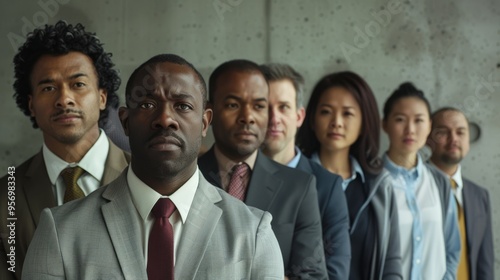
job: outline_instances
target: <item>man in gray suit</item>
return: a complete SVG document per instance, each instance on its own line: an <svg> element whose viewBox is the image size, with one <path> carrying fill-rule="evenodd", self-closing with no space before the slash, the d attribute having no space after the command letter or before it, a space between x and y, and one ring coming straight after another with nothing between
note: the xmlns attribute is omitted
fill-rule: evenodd
<svg viewBox="0 0 500 280"><path fill-rule="evenodd" d="M438 109L432 116L432 129L428 143L432 149L431 162L450 177L454 186L454 192L459 212L459 222L461 237L461 256L456 279L494 280L494 258L490 201L488 191L463 177L460 163L469 151L469 123L465 115L460 110L450 107Z"/></svg>
<svg viewBox="0 0 500 280"><path fill-rule="evenodd" d="M131 165L116 180L85 198L42 212L40 222L27 255L22 279L171 279L175 273L175 279L282 279L284 271L279 246L270 226L271 217L269 213L247 207L241 202L208 183L198 170L196 157L212 117L212 111L206 108L206 86L201 74L187 61L175 55L158 55L145 62L132 73L126 88L127 108L120 108L120 118L125 131L129 137L132 154ZM165 203L174 213L157 216L158 206ZM157 274L158 278L152 275L163 269L165 274ZM158 233L158 228L167 228L164 232ZM165 250L158 252L163 245Z"/></svg>

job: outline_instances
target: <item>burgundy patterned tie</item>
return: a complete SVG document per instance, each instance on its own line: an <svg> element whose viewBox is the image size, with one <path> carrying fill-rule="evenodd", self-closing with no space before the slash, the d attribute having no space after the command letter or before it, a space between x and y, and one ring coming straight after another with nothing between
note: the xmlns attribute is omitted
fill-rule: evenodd
<svg viewBox="0 0 500 280"><path fill-rule="evenodd" d="M174 252L173 229L169 221L169 218L175 210L175 206L171 200L167 198L160 198L153 208L151 212L155 220L153 227L150 233L148 245L148 251L147 272L149 280L174 280Z"/></svg>
<svg viewBox="0 0 500 280"><path fill-rule="evenodd" d="M238 199L242 201L244 201L245 197L246 189L245 179L249 170L249 168L247 164L246 163L242 163L242 164L234 166L228 188L228 193Z"/></svg>

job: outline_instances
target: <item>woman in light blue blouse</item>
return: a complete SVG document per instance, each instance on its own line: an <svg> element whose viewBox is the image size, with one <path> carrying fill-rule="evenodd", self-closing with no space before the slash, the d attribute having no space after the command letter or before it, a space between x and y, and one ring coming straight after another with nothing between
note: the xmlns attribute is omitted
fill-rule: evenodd
<svg viewBox="0 0 500 280"><path fill-rule="evenodd" d="M421 280L455 279L460 253L460 240L456 214L456 207L449 180L436 169L423 162L418 152L424 145L431 130L430 109L429 103L422 92L409 83L403 83L388 99L384 106L383 129L388 135L390 142L389 148L384 157L384 168L391 174L393 188L396 198L398 209L402 260L403 260L403 273L404 279Z"/></svg>

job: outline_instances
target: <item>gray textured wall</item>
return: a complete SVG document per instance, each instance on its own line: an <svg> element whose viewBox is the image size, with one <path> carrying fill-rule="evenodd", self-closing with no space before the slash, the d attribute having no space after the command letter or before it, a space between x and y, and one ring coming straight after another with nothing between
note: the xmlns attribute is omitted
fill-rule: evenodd
<svg viewBox="0 0 500 280"><path fill-rule="evenodd" d="M105 44L106 49L114 54L114 60L125 83L132 70L139 64L155 54L169 52L180 54L196 65L207 78L213 68L228 59L245 58L261 63L272 61L289 63L303 73L307 80L307 93L319 78L328 72L349 69L362 75L374 89L381 108L385 99L402 81L410 80L425 91L434 108L446 105L453 105L464 109L472 121L478 122L482 130L481 139L472 145L469 157L463 162L465 175L490 190L494 218L499 215L500 189L495 187L500 178L500 150L498 146L500 114L497 108L500 103L500 0L432 0L414 1L392 0L359 1L306 1L291 0L259 1L243 0L171 1L161 0L138 3L134 1L102 0L74 1L68 0L11 1L2 0L0 11L0 122L2 133L0 141L0 173L6 173L7 166L18 165L41 148L41 133L31 128L30 120L18 110L12 97L13 70L12 61L17 44L22 41L26 31L45 23L65 19L72 23L81 22L91 31L95 31ZM494 219L496 263L496 274L500 276L500 220ZM383 146L387 148L387 141L384 135ZM123 97L123 86L119 92Z"/></svg>

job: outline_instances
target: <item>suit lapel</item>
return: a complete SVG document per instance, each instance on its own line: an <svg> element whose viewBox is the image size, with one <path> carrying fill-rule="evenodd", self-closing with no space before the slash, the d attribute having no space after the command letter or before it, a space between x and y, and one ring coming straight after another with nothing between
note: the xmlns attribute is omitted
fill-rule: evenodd
<svg viewBox="0 0 500 280"><path fill-rule="evenodd" d="M221 182L220 174L217 161L215 155L214 150L214 146L212 146L211 149L199 158L198 163L199 167L207 181L214 185L218 187L222 187Z"/></svg>
<svg viewBox="0 0 500 280"><path fill-rule="evenodd" d="M57 206L52 187L47 171L41 150L37 155L34 156L26 173L24 186L26 194L26 198L34 221L36 226L38 225L40 214L43 209Z"/></svg>
<svg viewBox="0 0 500 280"><path fill-rule="evenodd" d="M26 197L35 225L38 226L39 218L41 211L45 208L49 208L57 206L52 184L48 175L46 166L43 158L43 154L41 151L34 156L29 166L25 175L24 189L26 193ZM110 146L108 156L106 160L103 178L100 186L108 184L118 176L128 164L129 159L127 154L120 149L109 140Z"/></svg>
<svg viewBox="0 0 500 280"><path fill-rule="evenodd" d="M269 209L274 200L276 195L282 186L283 182L278 176L273 176L279 171L272 163L270 159L269 159L259 151L256 160L250 181L245 202L247 205L252 206L265 211Z"/></svg>
<svg viewBox="0 0 500 280"><path fill-rule="evenodd" d="M130 160L130 156L118 147L108 138L109 148L108 155L106 159L104 173L101 182L101 186L109 184L112 181L119 176L127 165Z"/></svg>
<svg viewBox="0 0 500 280"><path fill-rule="evenodd" d="M476 207L468 207L470 200L472 200L475 195L473 191L471 186L469 186L467 182L463 178L463 186L462 195L463 203L463 207L465 218L467 244L468 248L472 248L474 238L473 237L474 228L475 224L475 219L476 213L474 213Z"/></svg>
<svg viewBox="0 0 500 280"><path fill-rule="evenodd" d="M179 244L175 268L175 279L194 279L201 262L203 258L208 245L217 226L223 211L214 204L221 200L219 193L210 185L200 173L200 182L194 198L185 225L184 223L183 233Z"/></svg>
<svg viewBox="0 0 500 280"><path fill-rule="evenodd" d="M110 201L101 207L102 214L117 256L119 262L124 275L126 279L147 279L147 276L141 242L140 226L132 222L137 219L134 217L136 209L133 204L126 178L127 169L114 182L110 184L104 192L102 196ZM144 268L138 270L137 267Z"/></svg>
<svg viewBox="0 0 500 280"><path fill-rule="evenodd" d="M313 172L311 164L310 164L308 159L303 155L301 155L299 161L297 165L297 169L304 171L308 173L312 174Z"/></svg>

